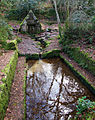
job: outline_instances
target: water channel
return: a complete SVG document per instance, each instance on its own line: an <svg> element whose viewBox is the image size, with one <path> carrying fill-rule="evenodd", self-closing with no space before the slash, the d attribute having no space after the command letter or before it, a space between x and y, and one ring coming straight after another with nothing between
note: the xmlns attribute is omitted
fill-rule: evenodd
<svg viewBox="0 0 95 120"><path fill-rule="evenodd" d="M80 81L69 69L59 58L55 58L51 59L35 60L30 60L27 62L28 64L27 78L26 95L26 108L27 120L68 120L74 116L75 114L75 106L77 102L78 98L80 98L83 96L87 96L87 98L91 100L95 100L93 95L91 93Z"/></svg>

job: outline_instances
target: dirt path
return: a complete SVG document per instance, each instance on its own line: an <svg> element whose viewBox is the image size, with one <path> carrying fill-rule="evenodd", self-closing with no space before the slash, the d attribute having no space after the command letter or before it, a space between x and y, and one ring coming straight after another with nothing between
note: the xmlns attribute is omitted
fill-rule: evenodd
<svg viewBox="0 0 95 120"><path fill-rule="evenodd" d="M20 57L18 60L17 66L16 69L15 75L12 86L10 94L10 99L9 104L7 109L5 119L3 120L22 120L24 116L24 87L23 89L24 85L24 81L25 69L25 57Z"/></svg>

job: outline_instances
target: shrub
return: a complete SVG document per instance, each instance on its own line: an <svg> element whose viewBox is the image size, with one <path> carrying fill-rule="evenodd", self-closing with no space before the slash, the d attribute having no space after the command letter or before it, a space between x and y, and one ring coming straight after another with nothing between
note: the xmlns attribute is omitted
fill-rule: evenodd
<svg viewBox="0 0 95 120"><path fill-rule="evenodd" d="M95 15L95 8L93 4L87 7L87 6L84 7L84 11L89 15L91 16Z"/></svg>
<svg viewBox="0 0 95 120"><path fill-rule="evenodd" d="M65 22L65 25L63 31L64 34L62 35L64 36L63 41L64 45L69 44L70 44L77 41L78 40L82 40L80 39L84 38L87 44L92 44L95 38L95 18L94 16L90 18L88 17L86 15L84 12L80 11L78 15L78 12L75 12L71 17L69 20L68 24L68 28L67 26L67 22ZM88 19L87 21L87 17Z"/></svg>
<svg viewBox="0 0 95 120"><path fill-rule="evenodd" d="M77 110L76 108L77 114L76 112L77 116L76 114L76 119L78 118L82 118L80 119L85 118L87 120L88 117L89 119L89 116L93 114L95 111L95 102L93 102L88 99L87 100L85 95L84 97L80 98L79 97L78 104L77 106L76 104Z"/></svg>
<svg viewBox="0 0 95 120"><path fill-rule="evenodd" d="M11 34L12 29L4 20L3 18L0 18L0 44L2 44L2 47L6 47L7 43L6 40L13 38L12 37L12 32Z"/></svg>
<svg viewBox="0 0 95 120"><path fill-rule="evenodd" d="M93 16L91 20L93 26L95 27L95 16Z"/></svg>
<svg viewBox="0 0 95 120"><path fill-rule="evenodd" d="M71 14L70 17L70 22L74 23L72 24L85 23L86 22L87 23L89 19L89 17L84 11L80 10L77 10Z"/></svg>
<svg viewBox="0 0 95 120"><path fill-rule="evenodd" d="M64 36L63 41L64 45L73 43L74 42L75 42L80 39L84 36L86 36L84 35L89 33L89 32L86 24L78 24L76 25L71 23L68 28L67 27L64 31Z"/></svg>
<svg viewBox="0 0 95 120"><path fill-rule="evenodd" d="M28 0L24 1L19 2L19 4L14 8L12 8L9 12L8 11L6 16L8 19L12 19L15 20L13 19L18 20L23 20L26 16L28 13L30 9L31 11L31 9L35 11L36 9L37 11L37 5L39 5L39 1L41 0L34 0L36 1L32 0Z"/></svg>
<svg viewBox="0 0 95 120"><path fill-rule="evenodd" d="M51 19L51 18L56 20L56 16L55 9L53 8L48 8L47 10L46 17Z"/></svg>

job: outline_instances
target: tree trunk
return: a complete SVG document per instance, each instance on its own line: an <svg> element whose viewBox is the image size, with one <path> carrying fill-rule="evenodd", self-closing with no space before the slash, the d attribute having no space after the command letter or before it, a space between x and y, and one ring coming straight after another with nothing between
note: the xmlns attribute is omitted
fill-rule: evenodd
<svg viewBox="0 0 95 120"><path fill-rule="evenodd" d="M59 30L59 34L61 41L63 39L62 36L62 34L61 23L58 11L57 6L56 0L52 0L54 4L56 14L58 25Z"/></svg>
<svg viewBox="0 0 95 120"><path fill-rule="evenodd" d="M58 25L60 25L60 18L58 12L56 1L57 0L53 0L54 5L56 14Z"/></svg>

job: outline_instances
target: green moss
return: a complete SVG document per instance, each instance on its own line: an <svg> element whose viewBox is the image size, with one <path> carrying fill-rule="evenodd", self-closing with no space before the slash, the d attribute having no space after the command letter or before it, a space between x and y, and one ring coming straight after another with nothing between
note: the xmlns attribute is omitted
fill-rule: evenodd
<svg viewBox="0 0 95 120"><path fill-rule="evenodd" d="M18 56L17 50L16 52L15 50L14 54L10 60L9 65L8 63L4 70L1 71L5 74L5 78L2 79L3 84L1 85L0 86L0 120L3 120L5 115L6 109L8 107L8 103L10 92L11 87L13 78L14 78L14 75L17 62Z"/></svg>
<svg viewBox="0 0 95 120"><path fill-rule="evenodd" d="M60 50L54 49L54 50L46 52L42 54L41 58L50 58L55 57L59 57Z"/></svg>
<svg viewBox="0 0 95 120"><path fill-rule="evenodd" d="M89 120L94 120L95 116L95 113L90 114L88 116L90 117L86 119Z"/></svg>
<svg viewBox="0 0 95 120"><path fill-rule="evenodd" d="M18 42L16 43L21 43L22 41L22 39L21 38L17 36L16 41Z"/></svg>
<svg viewBox="0 0 95 120"><path fill-rule="evenodd" d="M59 36L58 34L57 39L60 39L60 35Z"/></svg>
<svg viewBox="0 0 95 120"><path fill-rule="evenodd" d="M36 59L34 60L39 59L39 54L20 54L19 52L19 56L25 56L27 60L32 59Z"/></svg>
<svg viewBox="0 0 95 120"><path fill-rule="evenodd" d="M41 42L37 42L36 44L40 46L41 46Z"/></svg>
<svg viewBox="0 0 95 120"><path fill-rule="evenodd" d="M50 37L50 38L47 39L49 40L55 40L55 38L54 37Z"/></svg>
<svg viewBox="0 0 95 120"><path fill-rule="evenodd" d="M10 40L10 42L9 43L5 43L7 44L3 47L7 50L17 50L17 40Z"/></svg>
<svg viewBox="0 0 95 120"><path fill-rule="evenodd" d="M46 43L46 47L47 47L52 43L49 41L45 41Z"/></svg>
<svg viewBox="0 0 95 120"><path fill-rule="evenodd" d="M54 49L54 50L43 53L41 56L42 60L44 58L47 58L58 57L60 53L60 50ZM25 56L26 58L26 60L32 59L36 60L39 59L39 54L38 53L36 54L20 54L19 52L19 56Z"/></svg>
<svg viewBox="0 0 95 120"><path fill-rule="evenodd" d="M75 75L79 78L84 85L87 86L87 87L95 96L95 87L91 84L90 84L86 78L79 72L73 67L73 65L68 62L64 57L60 55L60 58L64 60L64 61L68 66L74 74Z"/></svg>

